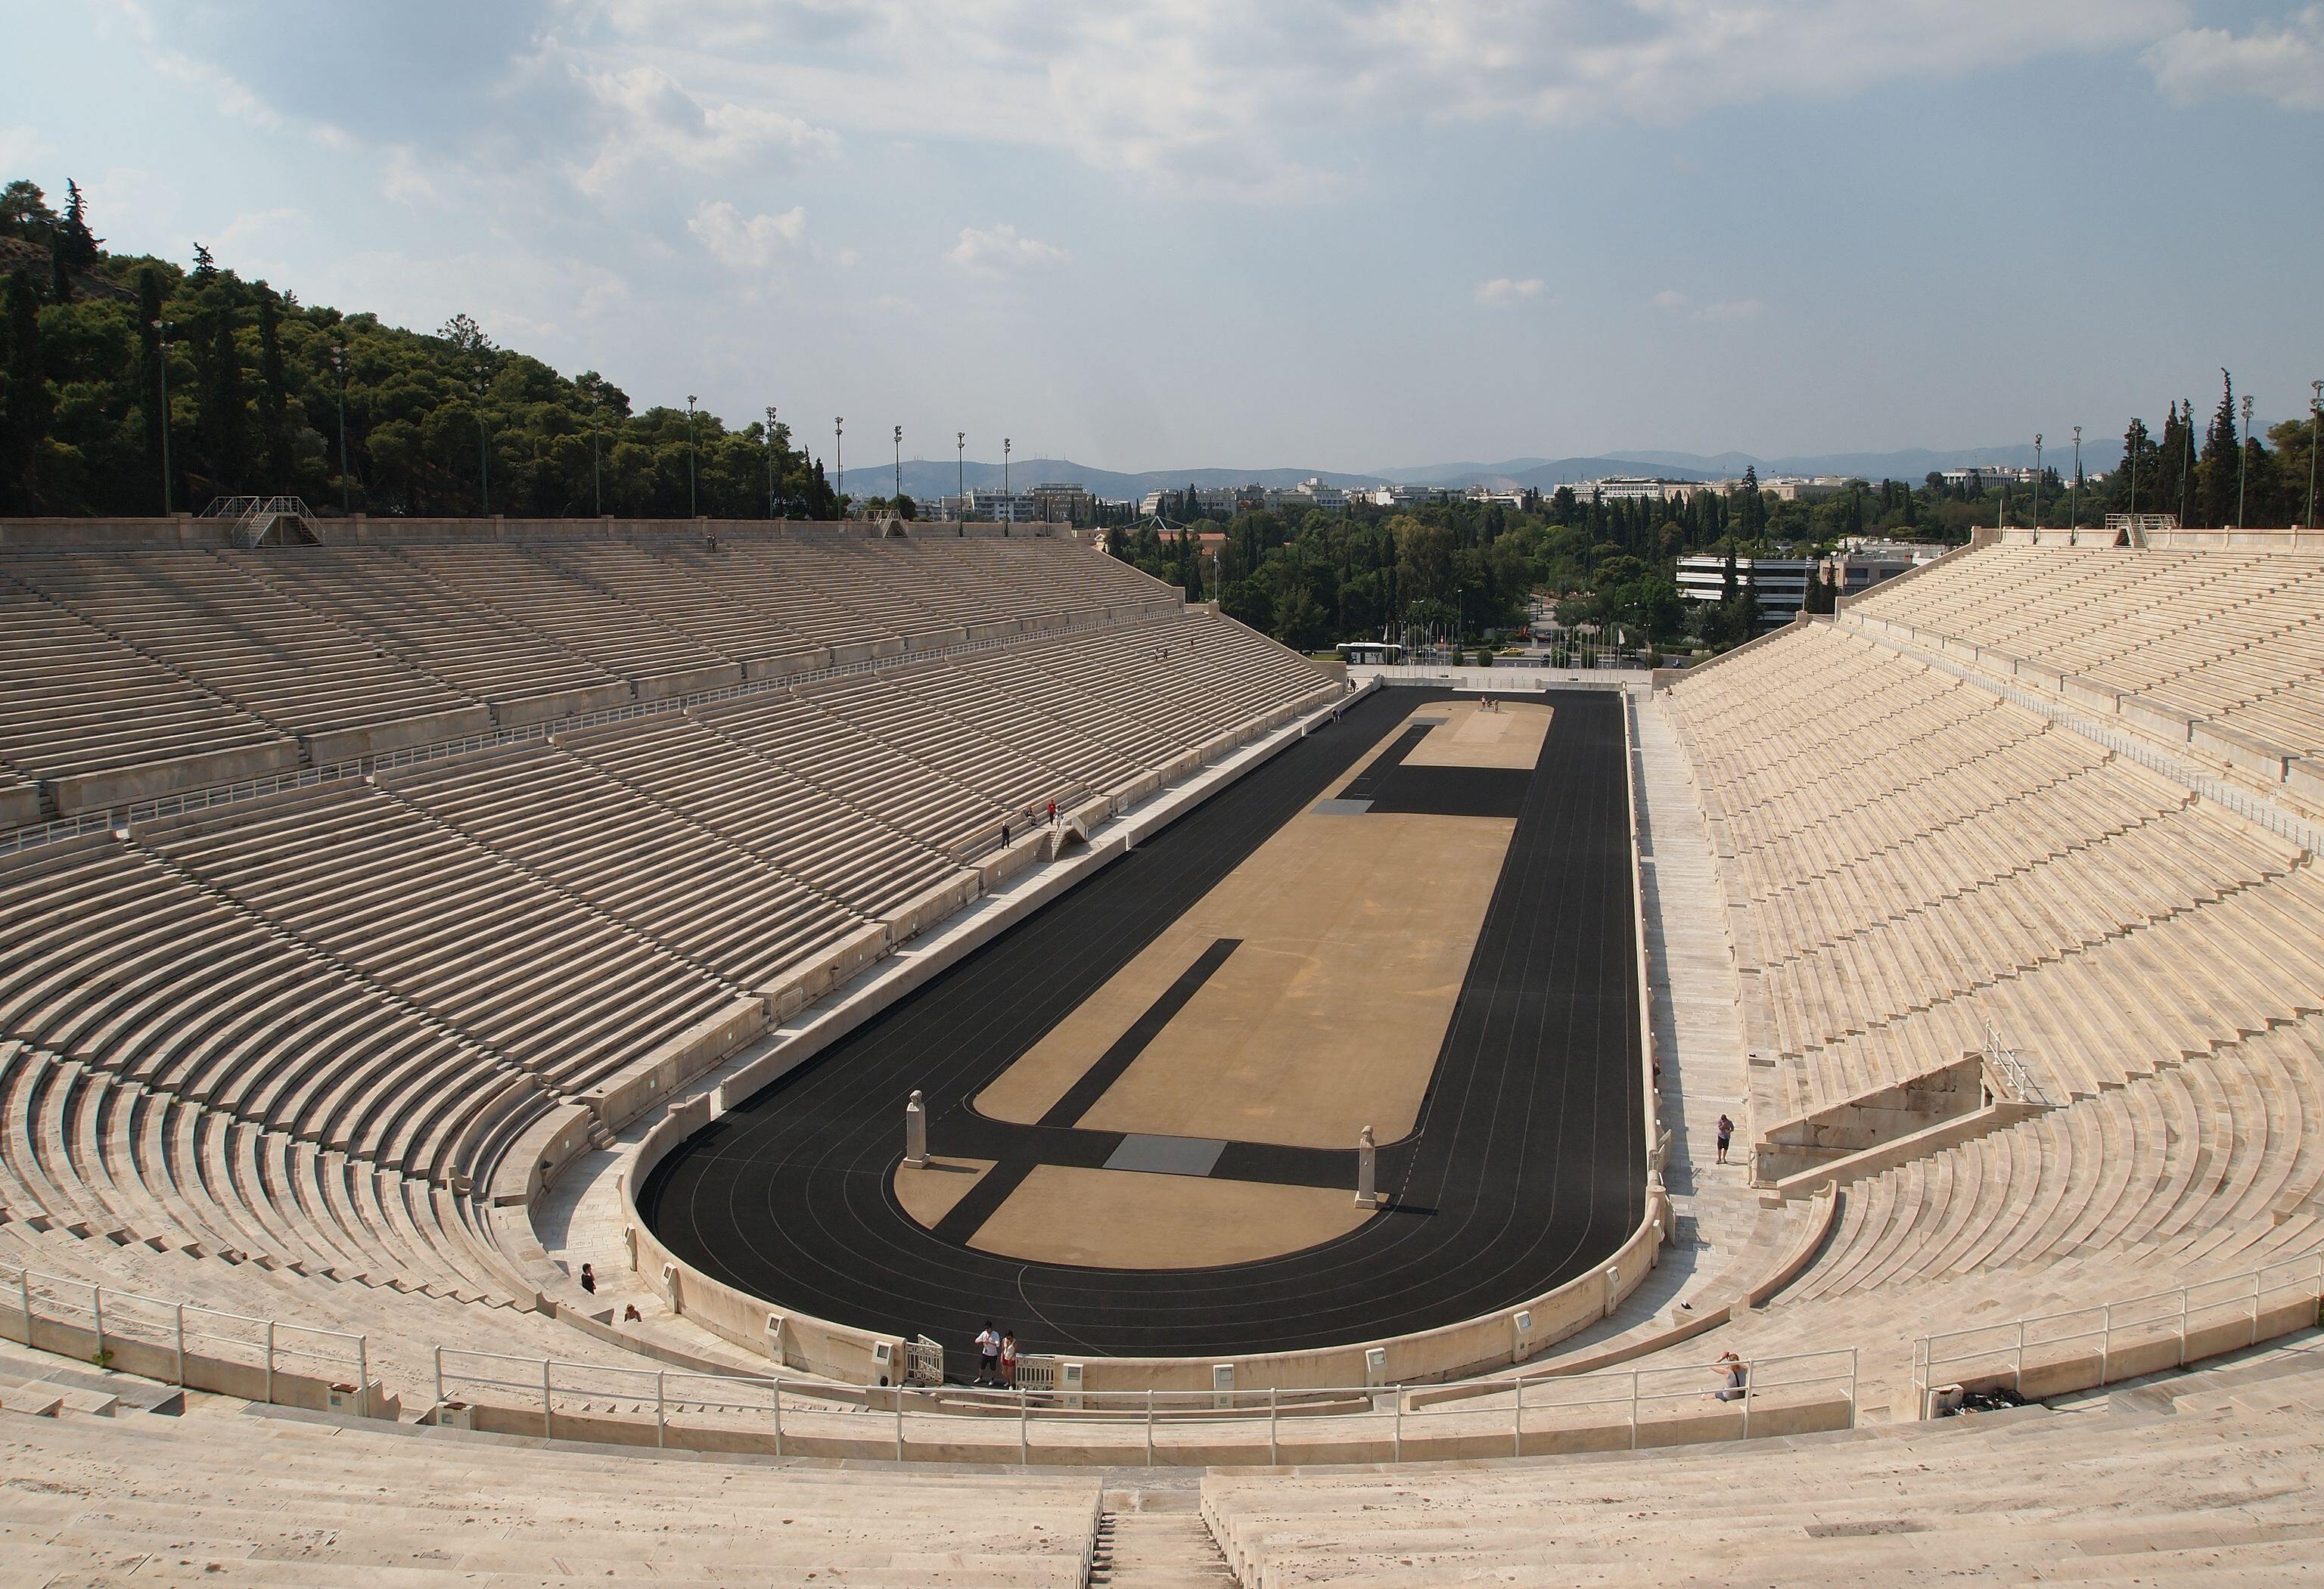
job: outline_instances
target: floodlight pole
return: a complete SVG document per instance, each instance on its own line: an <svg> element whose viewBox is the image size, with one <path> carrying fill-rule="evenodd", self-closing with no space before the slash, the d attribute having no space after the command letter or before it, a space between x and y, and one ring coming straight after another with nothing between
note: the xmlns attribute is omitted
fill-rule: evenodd
<svg viewBox="0 0 2324 1589"><path fill-rule="evenodd" d="M337 404L343 515L351 512L349 491L345 405L346 369L346 350L343 344L333 344L328 357L337 379Z"/></svg>
<svg viewBox="0 0 2324 1589"><path fill-rule="evenodd" d="M895 448L894 495L891 503L891 511L899 516L902 499L900 485L900 445L902 429L899 424L894 427L893 434Z"/></svg>
<svg viewBox="0 0 2324 1589"><path fill-rule="evenodd" d="M2074 467L2075 473L2070 510L2070 539L2079 530L2079 495L2082 479L2080 452L2082 427L2077 424L2072 427L2074 449Z"/></svg>
<svg viewBox="0 0 2324 1589"><path fill-rule="evenodd" d="M1004 437L1004 498L1010 496L1010 457L1013 444L1010 438ZM1010 507L1010 522L1014 521L1013 502Z"/></svg>
<svg viewBox="0 0 2324 1589"><path fill-rule="evenodd" d="M2043 478L2042 456L2043 439L2043 433L2036 433L2034 439L2036 453L2036 464L2034 479L2033 482L2032 522L2034 537L2038 542L2039 528L2040 491Z"/></svg>
<svg viewBox="0 0 2324 1589"><path fill-rule="evenodd" d="M835 418L835 467L837 477L837 497L839 516L844 521L845 515L844 471L844 417Z"/></svg>
<svg viewBox="0 0 2324 1589"><path fill-rule="evenodd" d="M2311 381L2311 454L2307 510L2303 522L2310 528L2315 528L2318 468L2319 439L2324 437L2324 381Z"/></svg>
<svg viewBox="0 0 2324 1589"><path fill-rule="evenodd" d="M688 410L689 518L698 517L696 485L696 398L695 394L687 394Z"/></svg>
<svg viewBox="0 0 2324 1589"><path fill-rule="evenodd" d="M2247 392L2241 400L2243 431L2238 460L2238 491L2236 528L2244 528L2246 493L2251 425L2254 405L2254 399Z"/></svg>
<svg viewBox="0 0 2324 1589"><path fill-rule="evenodd" d="M776 481L774 471L774 455L776 448L774 438L774 403L767 404L767 518L774 518L774 487Z"/></svg>
<svg viewBox="0 0 2324 1589"><path fill-rule="evenodd" d="M155 319L151 323L157 334L157 373L160 384L160 424L162 480L165 518L172 516L172 484L170 455L171 418L167 390L167 360L170 333L175 326L165 319Z"/></svg>
<svg viewBox="0 0 2324 1589"><path fill-rule="evenodd" d="M964 521L968 516L964 487L964 431L956 432L956 497L961 517Z"/></svg>
<svg viewBox="0 0 2324 1589"><path fill-rule="evenodd" d="M601 444L604 406L600 399L592 404L592 421L593 503L595 516L603 518Z"/></svg>

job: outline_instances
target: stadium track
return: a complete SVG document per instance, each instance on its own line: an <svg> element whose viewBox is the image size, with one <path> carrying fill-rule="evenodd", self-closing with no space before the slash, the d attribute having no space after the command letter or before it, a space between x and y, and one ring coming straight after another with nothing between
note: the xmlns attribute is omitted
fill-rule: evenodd
<svg viewBox="0 0 2324 1589"><path fill-rule="evenodd" d="M1444 693L1388 688L1354 703L1340 723L1302 739L680 1145L640 1189L641 1212L668 1248L704 1272L786 1309L945 1346L948 1366L973 1363L972 1337L986 1318L1014 1327L1026 1351L1071 1355L1230 1355L1310 1348L1432 1328L1516 1305L1601 1263L1633 1229L1644 1208L1641 1064L1621 697L1609 691L1550 691L1554 717L1535 771L1522 778L1516 828L1413 1134L1380 1150L1380 1183L1393 1205L1344 1236L1269 1259L1208 1269L1151 1271L1049 1265L980 1253L919 1226L895 1200L903 1101L915 1086L926 1094L934 1153L998 1158L1038 1135L1037 1156L1050 1163L1103 1163L1120 1134L985 1121L968 1101L1370 749L1402 716ZM1213 1176L1353 1187L1354 1153L1231 1143ZM1362 774L1363 785L1405 810L1429 804L1424 768L1400 768L1402 739ZM1457 804L1462 779L1436 780Z"/></svg>

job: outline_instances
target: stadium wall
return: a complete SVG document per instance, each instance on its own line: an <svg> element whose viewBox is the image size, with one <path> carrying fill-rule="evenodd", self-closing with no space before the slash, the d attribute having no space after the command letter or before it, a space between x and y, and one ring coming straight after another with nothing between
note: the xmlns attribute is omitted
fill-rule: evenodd
<svg viewBox="0 0 2324 1589"><path fill-rule="evenodd" d="M835 520L585 518L426 518L355 514L344 517L318 515L303 520L324 543L339 547L634 540L710 535L737 538L841 537L870 537L1087 539L1088 534L1066 525L883 519ZM0 549L32 551L217 549L235 547L235 519L180 514L169 517L122 518L28 517L0 519Z"/></svg>

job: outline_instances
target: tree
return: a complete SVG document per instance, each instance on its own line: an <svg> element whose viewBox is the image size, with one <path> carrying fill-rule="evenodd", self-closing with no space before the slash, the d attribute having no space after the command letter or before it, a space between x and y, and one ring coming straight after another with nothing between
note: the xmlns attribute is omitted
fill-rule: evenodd
<svg viewBox="0 0 2324 1589"><path fill-rule="evenodd" d="M57 226L59 217L47 203L43 190L34 182L22 179L9 181L0 192L0 234L36 242L46 242Z"/></svg>
<svg viewBox="0 0 2324 1589"><path fill-rule="evenodd" d="M160 403L161 363L163 354L158 323L163 319L163 282L160 271L149 266L138 273L138 337L140 352L136 392L133 400L144 418L145 455L143 480L158 482L164 464L166 414ZM161 512L164 495L157 482L152 487L152 511Z"/></svg>
<svg viewBox="0 0 2324 1589"><path fill-rule="evenodd" d="M93 269L102 258L101 240L94 236L88 224L86 200L76 182L68 179L68 202L57 231L66 266L75 271Z"/></svg>
<svg viewBox="0 0 2324 1589"><path fill-rule="evenodd" d="M0 505L15 511L29 511L42 505L41 458L50 438L54 409L42 355L39 291L27 271L13 272L6 289L6 384L0 395Z"/></svg>
<svg viewBox="0 0 2324 1589"><path fill-rule="evenodd" d="M270 485L281 490L292 480L296 462L293 436L289 413L289 393L281 341L281 314L275 295L262 285L258 290L258 325L260 345L260 373L259 405L261 445Z"/></svg>
<svg viewBox="0 0 2324 1589"><path fill-rule="evenodd" d="M2237 479L2243 454L2236 412L2231 374L2222 368L2223 394L2207 434L2197 466L2195 490L2200 522L2215 528L2231 523L2236 509Z"/></svg>
<svg viewBox="0 0 2324 1589"><path fill-rule="evenodd" d="M197 425L202 461L216 495L234 495L248 484L247 428L241 356L235 335L235 317L232 305L221 302L210 311L199 347L198 375L199 387Z"/></svg>

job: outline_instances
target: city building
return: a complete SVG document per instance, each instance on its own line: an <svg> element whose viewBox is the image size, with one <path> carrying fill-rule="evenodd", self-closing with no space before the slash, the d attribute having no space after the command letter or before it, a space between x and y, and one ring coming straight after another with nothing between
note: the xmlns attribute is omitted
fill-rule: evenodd
<svg viewBox="0 0 2324 1589"><path fill-rule="evenodd" d="M1805 501L1821 499L1841 492L1856 482L1853 476L1775 476L1761 480L1760 486L1762 491L1783 501Z"/></svg>
<svg viewBox="0 0 2324 1589"><path fill-rule="evenodd" d="M1761 629L1773 629L1791 621L1804 605L1809 582L1821 571L1821 560L1808 557L1740 557L1734 559L1738 585L1751 589L1757 600ZM1678 559L1675 580L1683 601L1709 603L1724 600L1727 557L1719 554L1697 554Z"/></svg>
<svg viewBox="0 0 2324 1589"><path fill-rule="evenodd" d="M2031 483L2036 473L2031 467L1992 464L1965 468L1950 469L1940 472L1940 477L1947 486L1977 490L2005 483L2015 484Z"/></svg>

